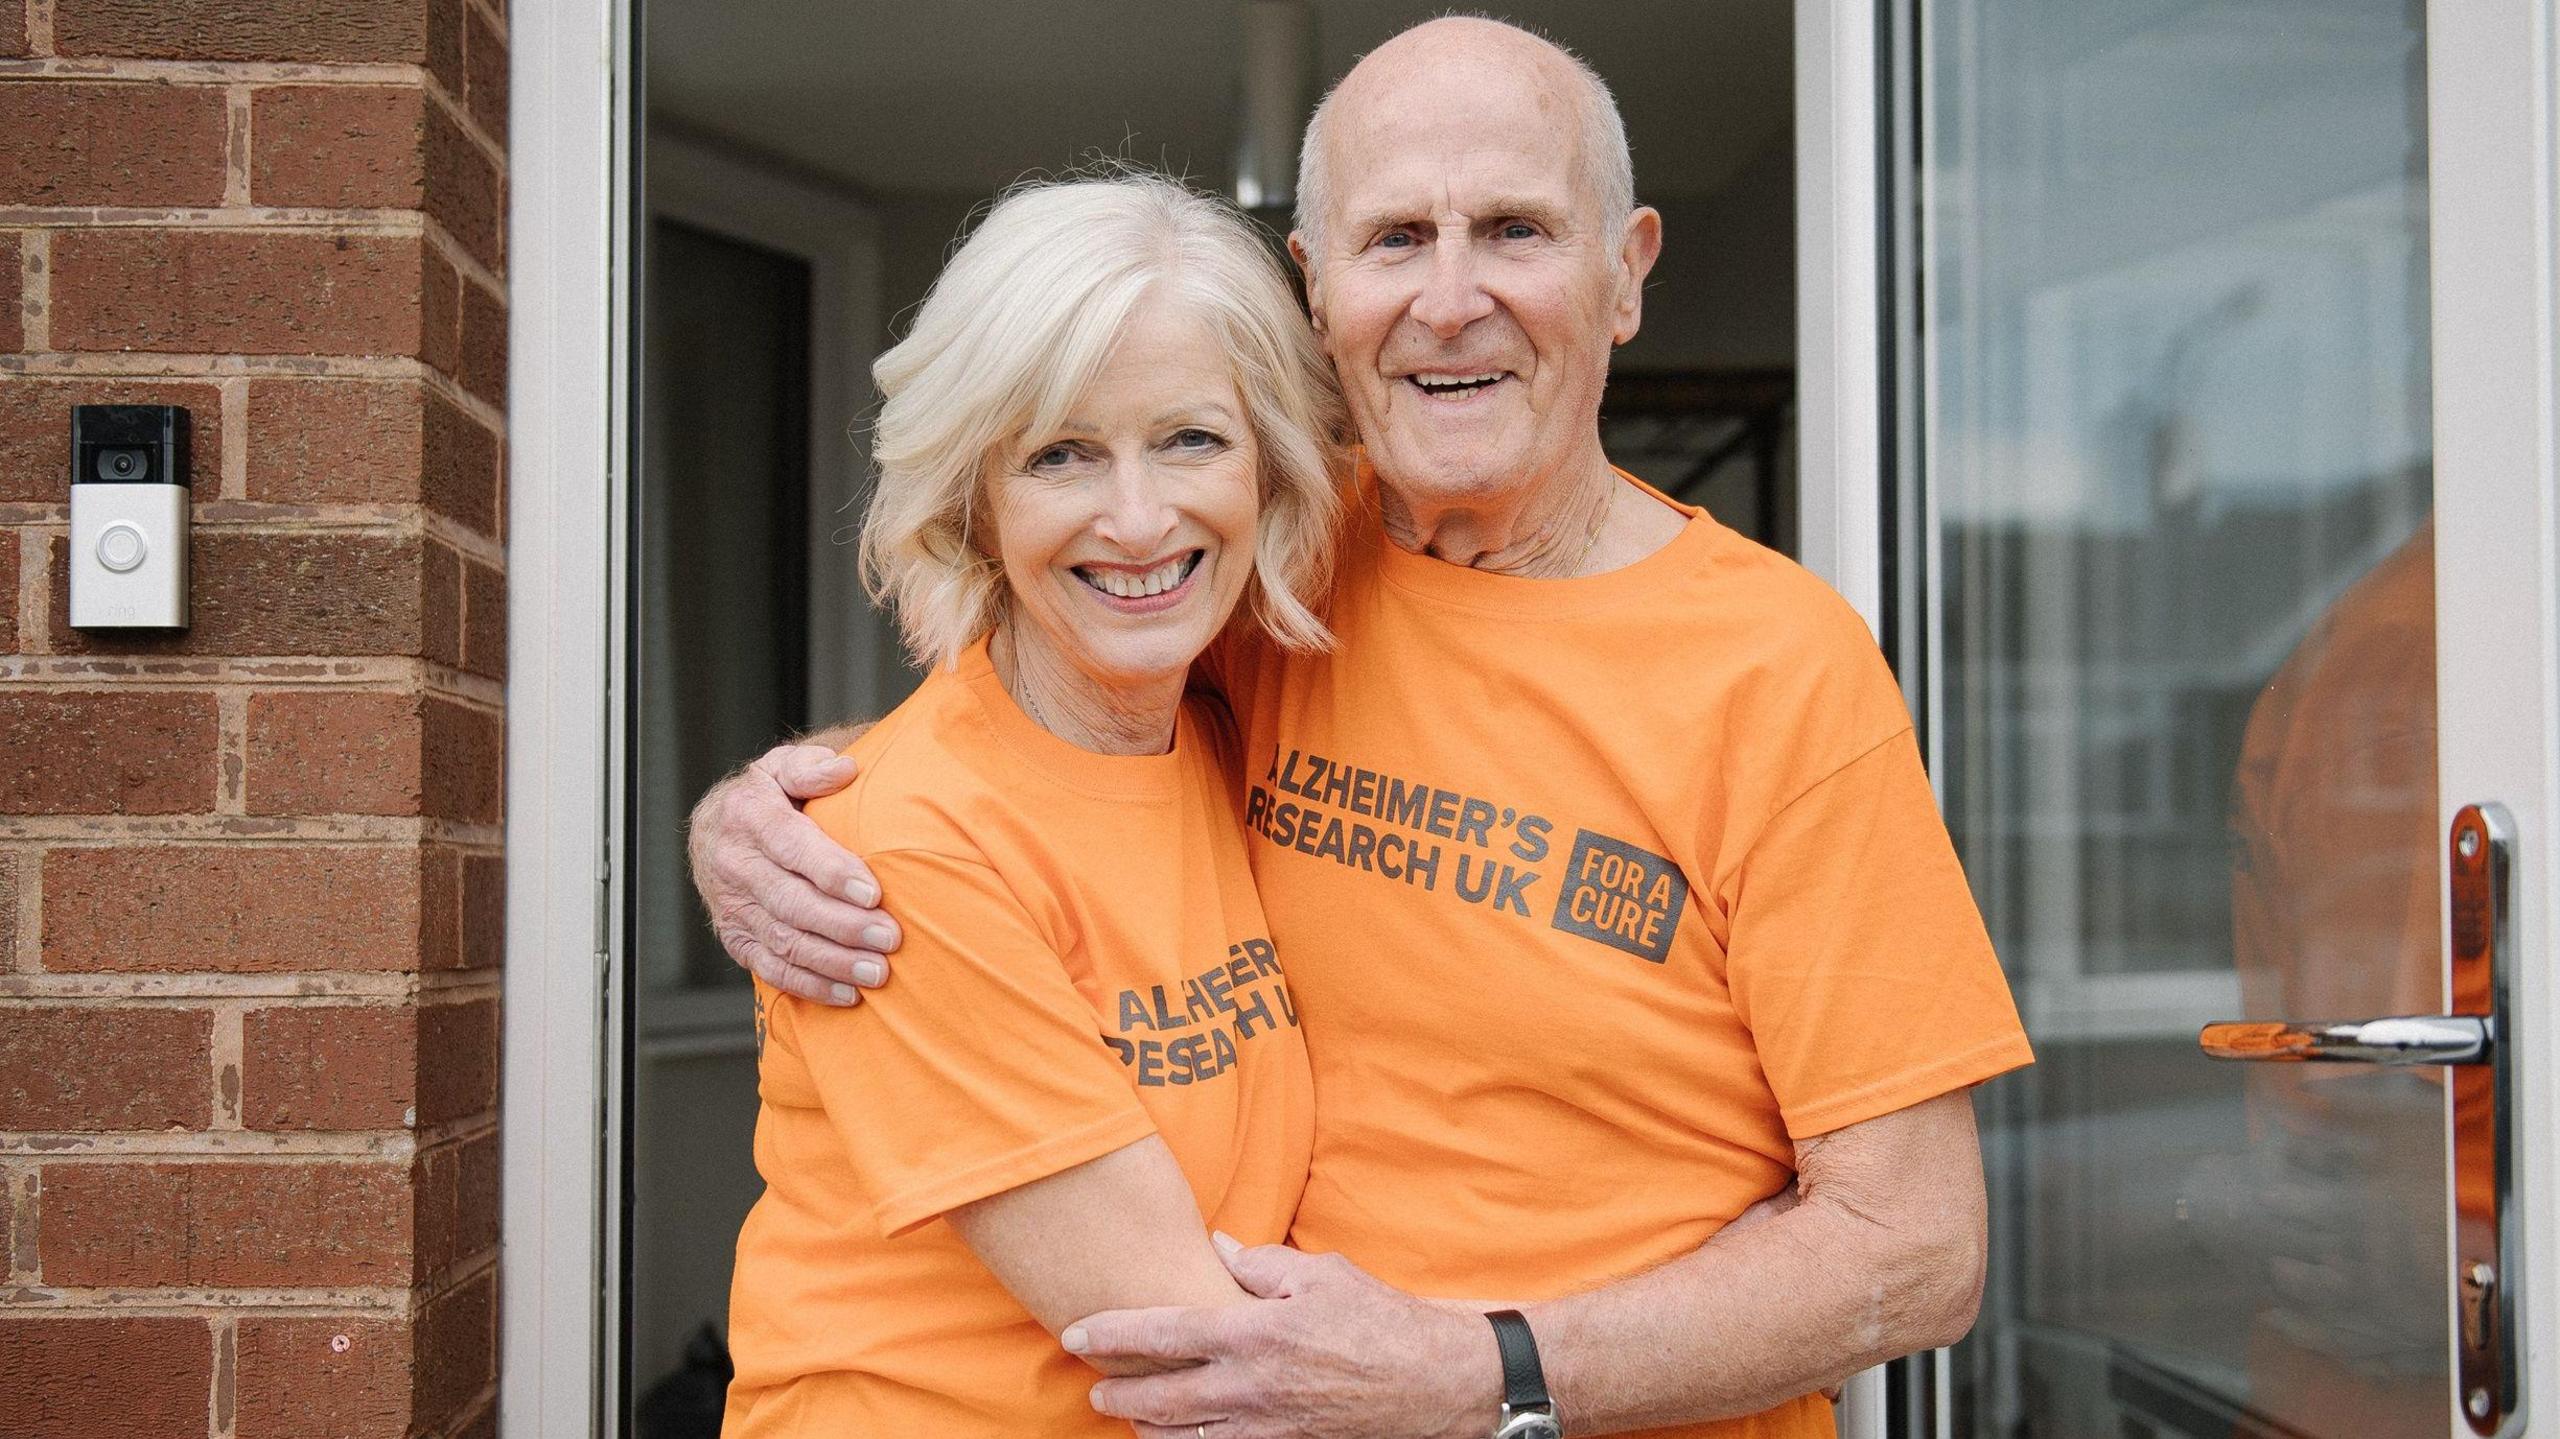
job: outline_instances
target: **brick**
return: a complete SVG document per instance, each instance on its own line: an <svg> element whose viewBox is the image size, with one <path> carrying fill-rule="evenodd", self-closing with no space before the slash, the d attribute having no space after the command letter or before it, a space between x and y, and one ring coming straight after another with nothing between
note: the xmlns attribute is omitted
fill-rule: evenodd
<svg viewBox="0 0 2560 1439"><path fill-rule="evenodd" d="M220 392L216 384L182 381L59 379L0 374L0 502L68 503L71 413L74 406L94 404L149 404L181 406L191 413L190 476L198 502L218 496L223 438Z"/></svg>
<svg viewBox="0 0 2560 1439"><path fill-rule="evenodd" d="M255 204L328 208L419 209L425 193L425 95L416 86L264 86L252 98L251 196Z"/></svg>
<svg viewBox="0 0 2560 1439"><path fill-rule="evenodd" d="M423 63L426 51L425 14L417 0L276 0L249 6L230 0L54 0L55 51L66 56L98 55L203 60L387 63Z"/></svg>
<svg viewBox="0 0 2560 1439"><path fill-rule="evenodd" d="M463 277L436 246L428 245L422 250L421 275L421 331L419 356L426 364L459 381L462 370Z"/></svg>
<svg viewBox="0 0 2560 1439"><path fill-rule="evenodd" d="M453 549L439 541L429 541L422 555L422 655L440 664L459 667L462 657L463 635L462 561Z"/></svg>
<svg viewBox="0 0 2560 1439"><path fill-rule="evenodd" d="M0 1434L49 1439L204 1439L212 1370L211 1327L205 1318L100 1318L48 1315L0 1318Z"/></svg>
<svg viewBox="0 0 2560 1439"><path fill-rule="evenodd" d="M421 538L395 535L247 533L200 527L191 540L190 584L191 628L181 632L106 632L93 637L69 629L67 540L54 541L51 633L54 650L64 654L410 656L422 653L423 565Z"/></svg>
<svg viewBox="0 0 2560 1439"><path fill-rule="evenodd" d="M503 410L506 402L508 341L506 309L501 299L475 282L465 281L462 287L461 342L459 380L467 390Z"/></svg>
<svg viewBox="0 0 2560 1439"><path fill-rule="evenodd" d="M151 972L410 971L423 951L450 946L452 940L428 936L422 898L422 856L416 847L270 844L65 848L48 851L42 867L43 903L41 954L44 969L63 972ZM438 917L439 929L456 922Z"/></svg>
<svg viewBox="0 0 2560 1439"><path fill-rule="evenodd" d="M211 1015L207 1010L87 1004L0 1008L0 1131L137 1131L171 1127L202 1129L210 1123Z"/></svg>
<svg viewBox="0 0 2560 1439"><path fill-rule="evenodd" d="M418 969L425 972L462 968L464 910L461 852L449 846L428 846L423 853L421 869L421 946Z"/></svg>
<svg viewBox="0 0 2560 1439"><path fill-rule="evenodd" d="M0 353L22 352L25 348L23 321L23 241L19 232L0 231Z"/></svg>
<svg viewBox="0 0 2560 1439"><path fill-rule="evenodd" d="M52 241L51 336L56 350L134 350L189 353L407 356L418 354L420 339L420 241L414 237L315 233L99 229L60 231Z"/></svg>
<svg viewBox="0 0 2560 1439"><path fill-rule="evenodd" d="M488 566L466 561L464 579L465 609L463 665L471 672L502 681L506 673L507 622L507 593L504 575Z"/></svg>
<svg viewBox="0 0 2560 1439"><path fill-rule="evenodd" d="M18 648L17 619L17 600L21 546L17 532L0 527L0 654L15 653ZM5 955L5 945L0 945L0 955Z"/></svg>
<svg viewBox="0 0 2560 1439"><path fill-rule="evenodd" d="M461 904L459 963L464 968L495 968L502 962L505 942L505 866L502 855L471 855L462 859L460 880Z"/></svg>
<svg viewBox="0 0 2560 1439"><path fill-rule="evenodd" d="M397 1130L428 1121L410 1116L417 1099L419 1028L416 1012L405 1006L297 1006L253 1010L243 1017L243 1125L254 1130Z"/></svg>
<svg viewBox="0 0 2560 1439"><path fill-rule="evenodd" d="M354 1317L294 1318L243 1316L237 1330L235 1439L298 1439L325 1434L336 1439L408 1439L414 1381L412 1331L408 1321Z"/></svg>
<svg viewBox="0 0 2560 1439"><path fill-rule="evenodd" d="M415 1100L418 1126L433 1126L494 1110L498 1099L501 1037L499 1011L493 999L429 1005L416 1011L417 1071Z"/></svg>
<svg viewBox="0 0 2560 1439"><path fill-rule="evenodd" d="M422 1152L414 1163L411 1178L416 1198L415 1269L421 1280L430 1280L459 1264L484 1256L499 1244L499 1199L500 1145L496 1133L484 1133L473 1138L435 1146Z"/></svg>
<svg viewBox="0 0 2560 1439"><path fill-rule="evenodd" d="M247 495L254 500L288 503L411 503L421 498L420 452L423 442L423 387L415 381L260 378L249 385Z"/></svg>
<svg viewBox="0 0 2560 1439"><path fill-rule="evenodd" d="M329 690L254 694L248 704L247 810L254 814L417 814L421 812L423 727L420 696L412 693L357 692Z"/></svg>
<svg viewBox="0 0 2560 1439"><path fill-rule="evenodd" d="M430 105L427 112L425 146L425 209L482 264L493 270L502 268L503 209L497 165L442 106Z"/></svg>
<svg viewBox="0 0 2560 1439"><path fill-rule="evenodd" d="M424 707L424 751L422 757L423 804L427 814L441 818L492 824L502 821L503 719L494 713L431 696Z"/></svg>
<svg viewBox="0 0 2560 1439"><path fill-rule="evenodd" d="M425 0L426 67L437 83L451 96L460 101L466 94L469 75L466 57L468 38L465 0Z"/></svg>
<svg viewBox="0 0 2560 1439"><path fill-rule="evenodd" d="M468 13L466 54L468 86L468 107L476 122L502 145L507 144L509 112L509 64L507 43L494 25L475 10Z"/></svg>
<svg viewBox="0 0 2560 1439"><path fill-rule="evenodd" d="M30 54L26 24L25 7L0 5L0 57L24 57Z"/></svg>
<svg viewBox="0 0 2560 1439"><path fill-rule="evenodd" d="M441 395L429 390L424 397L422 419L423 496L429 508L479 533L494 537L498 534L498 437L487 427Z"/></svg>
<svg viewBox="0 0 2560 1439"><path fill-rule="evenodd" d="M47 1284L70 1286L275 1286L392 1285L409 1280L412 1221L405 1167L370 1163L266 1163L233 1159L198 1163L55 1163L42 1169L44 1213L39 1243L41 1269Z"/></svg>
<svg viewBox="0 0 2560 1439"><path fill-rule="evenodd" d="M496 1374L497 1292L494 1273L482 1272L426 1303L417 1323L417 1362L416 1421L432 1424L457 1416L489 1383Z"/></svg>
<svg viewBox="0 0 2560 1439"><path fill-rule="evenodd" d="M0 692L0 731L10 742L0 746L0 814L171 814L209 811L214 798L218 720L215 698L209 693L20 692Z"/></svg>
<svg viewBox="0 0 2560 1439"><path fill-rule="evenodd" d="M131 83L82 83L47 79L0 83L0 204L47 206L212 206L222 202L226 179L227 116L224 92L220 88Z"/></svg>

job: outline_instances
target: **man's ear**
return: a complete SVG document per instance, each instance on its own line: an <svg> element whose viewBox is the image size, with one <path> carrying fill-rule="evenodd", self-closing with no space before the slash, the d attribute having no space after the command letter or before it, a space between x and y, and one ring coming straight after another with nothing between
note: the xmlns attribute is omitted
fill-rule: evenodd
<svg viewBox="0 0 2560 1439"><path fill-rule="evenodd" d="M1326 329L1322 299L1314 259L1303 232L1293 230L1287 237L1287 248L1300 273L1306 294L1312 328L1321 337Z"/></svg>
<svg viewBox="0 0 2560 1439"><path fill-rule="evenodd" d="M1648 206L1639 206L1630 214L1617 258L1620 288L1614 309L1613 344L1623 345L1635 337L1640 327L1644 282L1659 256L1662 244L1662 220L1657 210Z"/></svg>

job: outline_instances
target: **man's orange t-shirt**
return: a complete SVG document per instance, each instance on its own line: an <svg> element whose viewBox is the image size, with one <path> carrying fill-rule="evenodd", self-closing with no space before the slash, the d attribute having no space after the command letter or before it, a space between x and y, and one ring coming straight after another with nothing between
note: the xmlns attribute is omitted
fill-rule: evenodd
<svg viewBox="0 0 2560 1439"><path fill-rule="evenodd" d="M1108 757L1074 747L1028 719L1001 688L982 641L858 741L856 784L807 808L829 835L864 856L901 908L900 1001L838 1011L758 987L761 1107L754 1152L767 1186L740 1233L730 1317L735 1366L724 1437L1129 1435L1088 1405L1095 1372L1067 1354L938 1216L1159 1134L1181 1166L1207 1222L1249 1243L1280 1240L1300 1197L1309 1154L1313 1096L1292 993L1279 971L1234 822L1235 735L1214 701L1187 701L1170 754Z"/></svg>
<svg viewBox="0 0 2560 1439"><path fill-rule="evenodd" d="M1292 1236L1303 1249L1340 1252L1389 1282L1422 1295L1533 1300L1594 1288L1692 1251L1748 1206L1791 1182L1792 1142L1886 1114L2030 1062L2029 1046L1927 784L1901 694L1861 620L1819 579L1696 511L1665 548L1617 572L1558 581L1492 576L1388 545L1371 503L1348 537L1330 618L1341 644L1329 657L1245 647L1225 656L1225 679L1245 733L1246 815L1254 872L1305 1023L1319 1106L1314 1163ZM1813 1395L1746 1419L1656 1433L1831 1439L1829 1405Z"/></svg>

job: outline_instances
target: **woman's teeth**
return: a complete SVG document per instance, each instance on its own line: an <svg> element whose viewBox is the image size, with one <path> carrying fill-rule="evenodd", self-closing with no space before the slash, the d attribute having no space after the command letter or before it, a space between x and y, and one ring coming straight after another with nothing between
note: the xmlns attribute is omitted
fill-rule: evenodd
<svg viewBox="0 0 2560 1439"><path fill-rule="evenodd" d="M1132 599L1150 597L1176 587L1186 580L1205 552L1194 551L1143 573L1077 567L1073 572L1091 587L1119 598Z"/></svg>

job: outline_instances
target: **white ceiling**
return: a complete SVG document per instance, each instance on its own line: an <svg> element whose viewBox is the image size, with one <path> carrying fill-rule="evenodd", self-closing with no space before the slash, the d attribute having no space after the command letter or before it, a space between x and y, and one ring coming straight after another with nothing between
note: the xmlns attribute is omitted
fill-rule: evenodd
<svg viewBox="0 0 2560 1439"><path fill-rule="evenodd" d="M1100 149L1223 183L1230 169L1242 29L1234 0L647 0L647 86L652 112L870 191L984 195L1034 169L1063 167ZM1629 125L1640 195L1652 201L1703 198L1792 126L1792 0L1517 0L1489 11L1538 29L1581 52L1614 86ZM1323 84L1380 41L1416 20L1453 8L1436 0L1312 0Z"/></svg>

